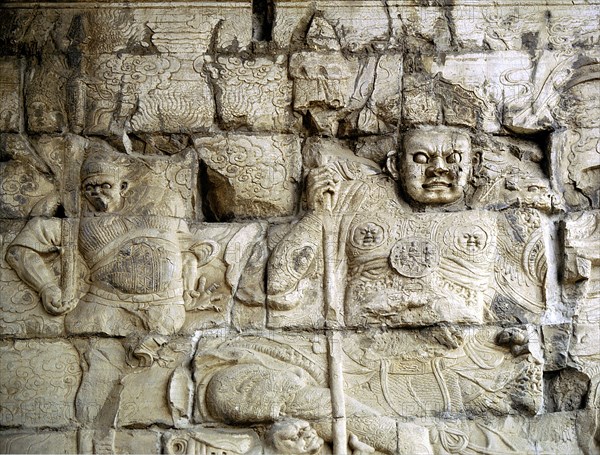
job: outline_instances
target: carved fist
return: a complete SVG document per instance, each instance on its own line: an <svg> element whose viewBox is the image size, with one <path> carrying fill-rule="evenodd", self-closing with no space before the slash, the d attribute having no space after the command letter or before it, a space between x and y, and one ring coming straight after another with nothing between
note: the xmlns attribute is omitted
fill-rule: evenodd
<svg viewBox="0 0 600 455"><path fill-rule="evenodd" d="M529 345L528 347L529 339L525 330L517 328L510 328L501 330L496 336L496 344L509 347L513 355L517 356L529 353Z"/></svg>
<svg viewBox="0 0 600 455"><path fill-rule="evenodd" d="M52 315L61 315L73 309L76 302L70 302L63 304L61 289L55 284L51 284L44 287L40 292L40 297L45 310Z"/></svg>
<svg viewBox="0 0 600 455"><path fill-rule="evenodd" d="M207 288L206 285L207 280L205 276L201 276L199 280L198 285L196 290L186 290L183 295L184 305L187 311L200 311L209 310L219 312L223 309L213 304L213 303L221 300L223 295L213 295L213 292L219 288L219 284L215 283Z"/></svg>
<svg viewBox="0 0 600 455"><path fill-rule="evenodd" d="M308 173L307 183L308 199L307 201L309 209L318 211L323 209L325 204L326 194L335 195L338 191L339 183L342 179L339 173L331 167L320 167L322 168L313 169Z"/></svg>

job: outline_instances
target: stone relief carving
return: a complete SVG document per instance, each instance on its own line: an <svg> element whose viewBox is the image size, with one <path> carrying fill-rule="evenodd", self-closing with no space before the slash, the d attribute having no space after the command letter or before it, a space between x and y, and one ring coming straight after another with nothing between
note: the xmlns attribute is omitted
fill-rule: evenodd
<svg viewBox="0 0 600 455"><path fill-rule="evenodd" d="M286 73L286 56L280 55L273 60L262 58L251 61L246 61L233 57L221 57L214 61L207 57L207 68L216 87L218 113L225 129L231 129L245 127L258 131L288 130L294 120L290 107L292 96L292 88Z"/></svg>
<svg viewBox="0 0 600 455"><path fill-rule="evenodd" d="M22 61L16 58L3 58L0 62L2 70L2 81L0 87L0 98L2 101L2 107L0 114L1 127L2 131L14 132L18 132L22 118L19 107L21 100L21 85L20 74Z"/></svg>
<svg viewBox="0 0 600 455"><path fill-rule="evenodd" d="M392 326L440 323L482 323L490 318L493 305L509 305L512 312L517 307L533 316L543 311L543 294L546 270L541 216L531 209L519 209L500 215L479 211L435 212L413 213L404 201L399 200L391 180L376 171L375 163L369 167L348 152L346 157L325 157L331 161L327 165L310 171L308 179L309 212L276 247L270 260L268 288L272 309L284 309L298 305L302 279L318 271L318 256L324 254L324 238L341 240L332 250L339 295L345 295L345 307L337 310L345 315L346 325L357 326L384 322ZM460 206L464 201L473 161L479 160L478 151L472 152L470 137L465 130L436 126L410 130L404 135L402 152L389 155L388 168L401 181L401 190L408 200L421 207Z"/></svg>
<svg viewBox="0 0 600 455"><path fill-rule="evenodd" d="M219 189L208 195L210 210L220 219L226 220L232 217L247 218L262 216L285 216L295 214L298 197L296 190L299 184L301 163L299 138L289 135L255 136L233 134L220 136L195 138L195 143L200 157L207 165L207 177L212 186Z"/></svg>
<svg viewBox="0 0 600 455"><path fill-rule="evenodd" d="M600 444L598 247L598 16L595 5L456 4L389 2L236 2L90 4L79 1L66 4L7 2L0 33L0 453L339 454L453 454L596 453Z"/></svg>
<svg viewBox="0 0 600 455"><path fill-rule="evenodd" d="M0 420L3 426L12 427L18 426L39 427L51 426L56 427L66 426L74 420L75 416L74 400L81 376L78 353L70 344L64 341L52 341L16 340L12 341L3 341L1 348L2 353L1 357L3 376L0 394L2 401L0 408Z"/></svg>

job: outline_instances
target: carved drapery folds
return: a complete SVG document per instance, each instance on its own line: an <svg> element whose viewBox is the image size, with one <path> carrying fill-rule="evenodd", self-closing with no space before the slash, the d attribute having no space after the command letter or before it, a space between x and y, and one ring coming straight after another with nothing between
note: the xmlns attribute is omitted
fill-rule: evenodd
<svg viewBox="0 0 600 455"><path fill-rule="evenodd" d="M2 8L0 54L0 453L334 454L452 454L595 453L599 450L600 316L599 42L597 5L556 1L546 6L457 2L257 2L223 1L44 4L7 2Z"/></svg>

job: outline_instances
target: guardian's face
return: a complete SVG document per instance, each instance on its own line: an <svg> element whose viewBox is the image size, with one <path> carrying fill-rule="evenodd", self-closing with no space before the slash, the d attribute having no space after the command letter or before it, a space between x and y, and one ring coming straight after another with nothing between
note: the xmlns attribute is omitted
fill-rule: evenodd
<svg viewBox="0 0 600 455"><path fill-rule="evenodd" d="M471 145L469 136L458 130L447 127L430 127L409 131L403 138L403 149L398 158L401 184L405 192L413 201L429 205L439 205L452 203L462 199L471 171Z"/></svg>
<svg viewBox="0 0 600 455"><path fill-rule="evenodd" d="M273 444L278 453L290 455L300 455L317 453L323 445L323 439L320 438L308 422L294 419L289 421L273 434Z"/></svg>
<svg viewBox="0 0 600 455"><path fill-rule="evenodd" d="M122 196L121 192L123 183L117 180L114 176L106 175L97 175L86 179L83 184L83 190L86 198L95 209L100 212L113 212L121 209L122 200Z"/></svg>

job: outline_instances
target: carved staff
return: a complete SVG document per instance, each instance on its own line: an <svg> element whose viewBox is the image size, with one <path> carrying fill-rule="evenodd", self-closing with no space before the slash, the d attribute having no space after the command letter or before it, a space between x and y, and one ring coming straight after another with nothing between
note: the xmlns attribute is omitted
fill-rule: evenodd
<svg viewBox="0 0 600 455"><path fill-rule="evenodd" d="M333 203L333 193L329 191L324 194L324 216L322 225L324 262L324 297L328 347L329 384L331 396L333 451L334 455L347 455L347 440L345 402L343 379L343 367L340 330L341 324L341 312L335 279L335 264L337 240L335 220L332 213Z"/></svg>
<svg viewBox="0 0 600 455"><path fill-rule="evenodd" d="M80 209L80 173L85 147L84 139L76 136L69 135L67 144L64 148L62 163L61 195L65 216L61 224L61 284L63 308L73 308L77 302L78 294L77 256Z"/></svg>

